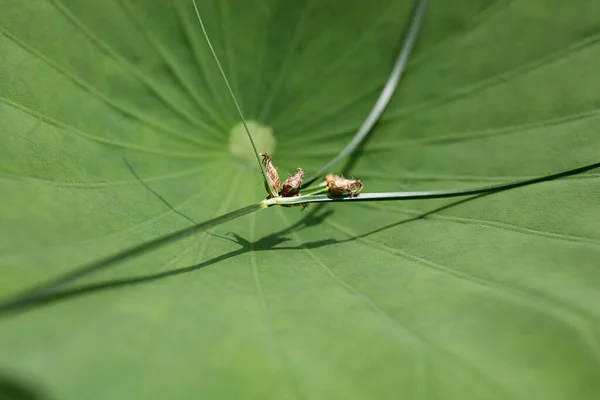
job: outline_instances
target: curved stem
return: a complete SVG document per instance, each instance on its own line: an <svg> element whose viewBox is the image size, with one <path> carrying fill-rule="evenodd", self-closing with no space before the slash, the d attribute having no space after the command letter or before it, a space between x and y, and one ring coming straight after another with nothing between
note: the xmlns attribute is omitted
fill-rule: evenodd
<svg viewBox="0 0 600 400"><path fill-rule="evenodd" d="M422 19L427 6L427 0L417 0L416 8L411 23L400 52L390 75L377 101L364 122L351 140L337 155L318 171L309 177L303 187L308 187L315 181L321 178L324 173L329 171L329 169L355 151L358 146L364 141L376 123L383 113L396 89L405 69L415 43Z"/></svg>

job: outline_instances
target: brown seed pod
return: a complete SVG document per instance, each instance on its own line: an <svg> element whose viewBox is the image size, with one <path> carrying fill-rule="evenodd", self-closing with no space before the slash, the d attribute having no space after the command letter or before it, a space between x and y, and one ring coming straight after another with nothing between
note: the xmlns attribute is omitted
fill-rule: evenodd
<svg viewBox="0 0 600 400"><path fill-rule="evenodd" d="M363 183L358 179L348 179L339 175L327 174L324 179L327 185L328 190L330 194L338 196L343 195L349 195L353 197L357 196L363 189Z"/></svg>
<svg viewBox="0 0 600 400"><path fill-rule="evenodd" d="M263 158L263 163L265 170L267 176L269 181L268 183L275 193L278 194L280 187L280 179L277 170L273 164L272 159L269 155L265 153L260 154ZM271 192L267 186L267 182L265 182L265 188L270 196Z"/></svg>
<svg viewBox="0 0 600 400"><path fill-rule="evenodd" d="M304 171L299 167L296 172L291 176L284 181L281 188L281 193L283 197L290 197L297 196L299 193L303 177L304 177Z"/></svg>

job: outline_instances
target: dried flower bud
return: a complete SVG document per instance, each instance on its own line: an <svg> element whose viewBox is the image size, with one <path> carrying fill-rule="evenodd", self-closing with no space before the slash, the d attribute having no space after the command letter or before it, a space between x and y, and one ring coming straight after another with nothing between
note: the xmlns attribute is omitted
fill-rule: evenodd
<svg viewBox="0 0 600 400"><path fill-rule="evenodd" d="M260 154L263 158L263 163L268 180L268 184L272 188L274 193L278 194L280 186L280 179L277 170L273 164L271 157L265 153ZM270 196L271 192L268 187L266 181L265 183L265 188Z"/></svg>
<svg viewBox="0 0 600 400"><path fill-rule="evenodd" d="M324 179L327 185L328 190L331 195L349 195L353 197L358 195L362 191L363 187L362 182L358 179L347 179L342 176L329 174Z"/></svg>
<svg viewBox="0 0 600 400"><path fill-rule="evenodd" d="M281 189L281 193L283 197L290 197L297 196L299 193L303 177L304 177L304 171L299 167L295 173L295 174L286 179L283 184Z"/></svg>

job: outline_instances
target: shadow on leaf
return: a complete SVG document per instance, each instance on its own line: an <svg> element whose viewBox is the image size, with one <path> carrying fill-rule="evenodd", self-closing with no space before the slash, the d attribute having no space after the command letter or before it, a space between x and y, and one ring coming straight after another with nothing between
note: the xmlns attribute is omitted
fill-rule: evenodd
<svg viewBox="0 0 600 400"><path fill-rule="evenodd" d="M337 243L332 239L323 240L292 247L275 247L291 239L284 236L289 233L299 231L308 227L320 224L323 220L331 215L334 211L330 210L323 211L323 205L316 206L302 219L286 228L262 238L252 243L235 233L229 233L233 238L221 236L209 233L222 239L229 240L241 246L241 248L200 263L186 267L138 277L109 280L73 288L61 289L62 286L88 275L109 267L124 259L141 253L140 247L147 247L146 244L127 250L115 256L87 265L19 295L12 299L0 304L0 315L15 313L88 294L142 284L192 272L251 251L286 250L293 250L305 247L314 248Z"/></svg>
<svg viewBox="0 0 600 400"><path fill-rule="evenodd" d="M49 399L39 389L30 384L27 384L21 380L16 379L13 377L2 374L0 374L0 400L44 400Z"/></svg>
<svg viewBox="0 0 600 400"><path fill-rule="evenodd" d="M0 315L10 314L90 293L149 282L194 271L219 262L251 251L286 250L296 250L302 248L315 248L352 241L404 224L426 218L428 216L478 198L532 184L553 180L580 173L600 167L600 162L555 174L507 185L495 190L489 190L445 205L423 213L344 240L329 239L313 242L304 243L299 246L287 247L278 245L290 240L283 235L319 224L334 212L330 209L322 213L324 204L314 207L304 218L284 229L264 237L254 242L250 242L237 234L232 233L233 238L225 237L220 238L236 242L241 248L195 265L175 270L139 277L107 281L74 288L60 289L66 284L88 275L110 267L126 259L130 259L181 238L204 231L228 221L259 210L263 207L259 203L242 208L202 223L193 225L165 236L154 239L74 270L51 281L15 296L0 304Z"/></svg>

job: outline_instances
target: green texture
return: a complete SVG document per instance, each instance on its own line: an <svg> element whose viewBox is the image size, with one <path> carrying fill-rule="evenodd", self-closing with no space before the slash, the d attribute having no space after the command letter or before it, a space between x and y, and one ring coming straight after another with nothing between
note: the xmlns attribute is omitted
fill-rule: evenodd
<svg viewBox="0 0 600 400"><path fill-rule="evenodd" d="M256 162L256 155L245 130L243 123L239 122L230 130L228 145L229 151L236 159L243 161L249 166L255 166L259 171L260 169ZM247 121L247 126L259 153L273 154L276 147L276 141L271 128L263 126L254 121Z"/></svg>
<svg viewBox="0 0 600 400"><path fill-rule="evenodd" d="M0 394L42 399L501 399L596 399L600 389L600 173L592 172L464 201L446 199L311 205L308 209L271 207L86 274L54 288L60 295L32 307L0 312ZM0 302L136 246L190 226L192 222L169 209L153 192L199 223L266 198L259 169L231 155L228 135L240 121L201 32L190 0L0 0ZM343 172L362 179L366 192L468 188L543 175L600 161L600 3L596 0L432 0L405 76L378 126ZM343 148L370 110L396 58L414 2L388 0L200 1L197 5L246 118L271 129L277 144L273 157L283 181L298 167L314 173ZM151 190L134 178L125 159Z"/></svg>

